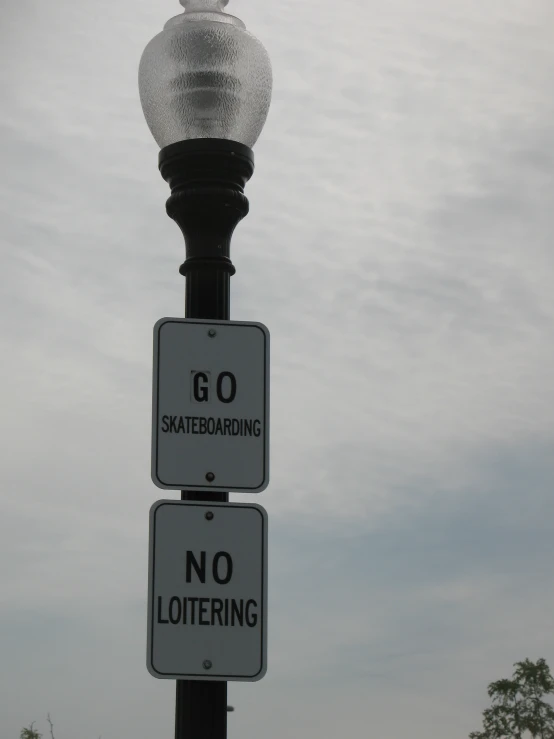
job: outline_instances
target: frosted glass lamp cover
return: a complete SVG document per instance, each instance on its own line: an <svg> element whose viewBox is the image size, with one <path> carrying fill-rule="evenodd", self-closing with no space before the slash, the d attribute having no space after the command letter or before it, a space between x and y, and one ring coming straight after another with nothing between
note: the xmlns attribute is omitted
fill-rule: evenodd
<svg viewBox="0 0 554 739"><path fill-rule="evenodd" d="M265 122L271 99L272 77L270 60L264 46L248 31L240 20L224 12L228 0L180 0L186 10L165 23L164 30L153 38L145 48L139 66L139 92L144 115L154 137L160 147L188 139L209 138L229 139L252 147L258 138Z"/></svg>

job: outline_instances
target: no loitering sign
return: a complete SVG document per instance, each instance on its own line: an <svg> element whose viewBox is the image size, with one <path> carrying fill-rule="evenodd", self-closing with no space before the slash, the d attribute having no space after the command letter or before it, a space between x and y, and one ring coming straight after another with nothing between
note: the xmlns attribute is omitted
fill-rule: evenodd
<svg viewBox="0 0 554 739"><path fill-rule="evenodd" d="M260 492L267 487L269 480L269 331L260 323L163 318L155 324L154 332L153 428L152 433L152 480L159 488L222 492Z"/></svg>
<svg viewBox="0 0 554 739"><path fill-rule="evenodd" d="M153 677L174 679L256 681L264 676L266 669L267 635L267 514L261 506L251 504L225 503L208 504L184 501L160 500L153 505L150 512L150 531L147 666Z"/></svg>

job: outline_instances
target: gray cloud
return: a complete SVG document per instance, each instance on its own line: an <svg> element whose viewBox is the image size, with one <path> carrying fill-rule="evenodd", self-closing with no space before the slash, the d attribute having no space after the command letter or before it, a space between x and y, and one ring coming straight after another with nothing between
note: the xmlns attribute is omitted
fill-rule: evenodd
<svg viewBox="0 0 554 739"><path fill-rule="evenodd" d="M231 685L230 737L366 735L427 737L463 736L478 727L487 681L509 674L515 659L551 657L552 465L552 206L552 6L547 0L514 0L499 7L476 2L319 2L258 4L234 0L228 6L266 43L274 64L275 92L268 123L256 149L257 171L247 188L252 210L234 239L233 318L266 322L272 334L272 483L258 501L268 508L271 524L270 669L257 685ZM168 189L156 170L156 148L142 119L136 86L137 62L145 44L180 7L174 3L98 2L10 3L2 29L0 138L4 163L0 185L2 284L0 295L2 419L0 640L3 736L17 736L21 725L53 713L59 737L172 734L173 684L151 679L144 667L147 511L161 494L149 481L152 324L161 316L183 314L183 283L177 272L184 250L178 230L163 212Z"/></svg>

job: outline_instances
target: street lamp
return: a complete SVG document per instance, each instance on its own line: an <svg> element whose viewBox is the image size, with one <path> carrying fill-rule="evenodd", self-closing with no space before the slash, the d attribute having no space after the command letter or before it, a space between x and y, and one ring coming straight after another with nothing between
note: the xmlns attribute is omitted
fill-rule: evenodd
<svg viewBox="0 0 554 739"><path fill-rule="evenodd" d="M235 271L230 258L230 240L235 227L248 211L248 202L243 193L244 186L253 173L254 163L252 149L264 125L270 104L272 79L269 57L262 44L246 30L243 22L223 11L228 0L180 0L186 11L169 20L162 31L149 42L141 58L139 69L139 90L145 118L160 148L159 165L161 173L171 187L171 196L167 202L167 212L180 226L186 241L186 259L180 270L186 278L186 316L191 318L229 319L229 278Z"/></svg>
<svg viewBox="0 0 554 739"><path fill-rule="evenodd" d="M265 48L245 27L244 23L237 18L224 12L228 0L180 0L186 11L168 20L162 31L149 42L141 58L139 70L139 86L144 115L155 139L161 148L185 140L211 138L231 140L252 148L260 134L268 112L271 96L271 65Z"/></svg>
<svg viewBox="0 0 554 739"><path fill-rule="evenodd" d="M265 48L245 27L243 21L223 11L229 0L180 0L185 11L170 19L145 48L139 66L139 88L142 107L148 126L160 148L159 169L172 190L166 205L167 213L180 227L185 239L186 258L179 271L185 278L185 317L199 319L230 320L230 276L236 272L230 257L230 242L235 227L248 212L248 201L243 191L254 170L253 147L261 132L270 106L272 82L271 65ZM177 680L175 739L222 739L226 736L227 682ZM182 500L228 501L228 493L193 493L182 491Z"/></svg>

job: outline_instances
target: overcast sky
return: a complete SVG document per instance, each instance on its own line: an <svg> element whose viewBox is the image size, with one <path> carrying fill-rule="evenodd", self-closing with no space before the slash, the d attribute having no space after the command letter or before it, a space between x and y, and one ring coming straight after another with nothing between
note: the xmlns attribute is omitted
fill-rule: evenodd
<svg viewBox="0 0 554 739"><path fill-rule="evenodd" d="M479 727L489 681L510 675L515 660L544 657L554 667L554 453L553 333L554 5L551 0L272 0L230 0L229 7L266 46L273 62L275 93L267 124L255 148L256 171L246 190L252 208L233 241L232 318L265 322L272 336L272 480L260 496L233 496L262 504L270 516L269 673L259 684L230 684L229 739L330 739L339 736L424 739L460 739ZM157 171L157 148L142 117L137 88L138 61L145 45L180 8L176 0L6 0L0 25L0 146L1 340L0 605L0 735L12 739L32 720L47 734L46 713L53 715L56 739L173 737L174 683L149 676L145 666L148 513L154 500L179 494L157 490L150 480L152 327L161 316L183 316L184 281L176 272L185 252L180 232L163 210L169 189Z"/></svg>

